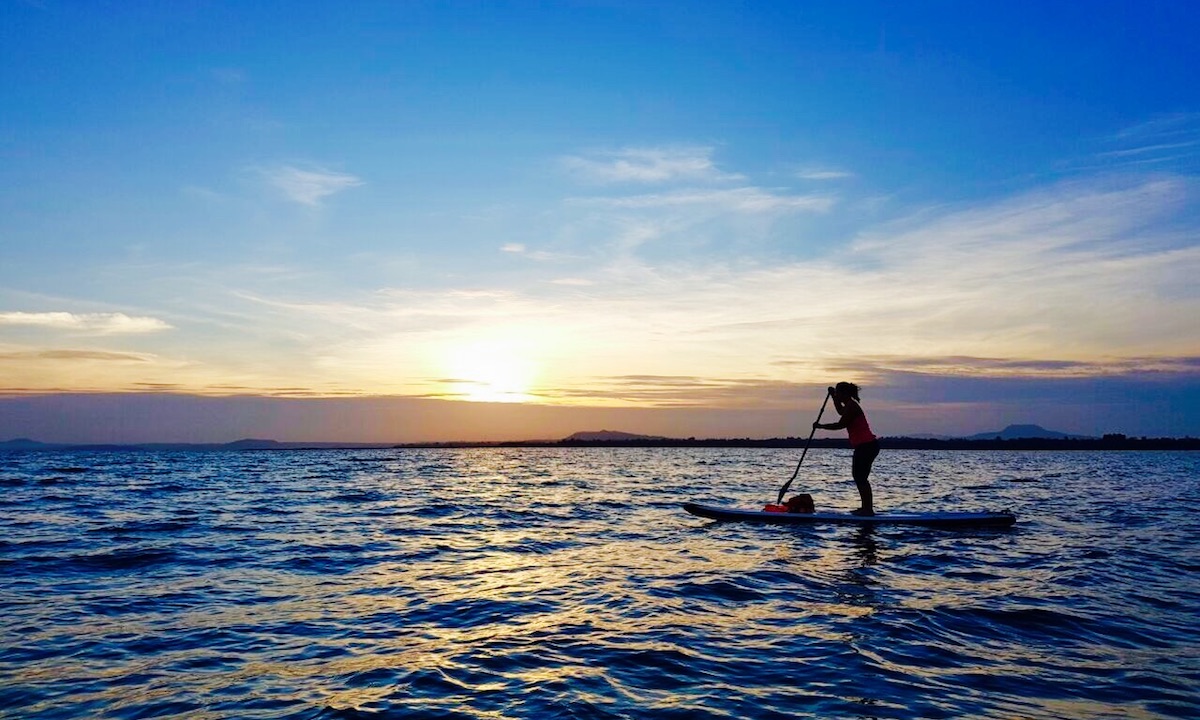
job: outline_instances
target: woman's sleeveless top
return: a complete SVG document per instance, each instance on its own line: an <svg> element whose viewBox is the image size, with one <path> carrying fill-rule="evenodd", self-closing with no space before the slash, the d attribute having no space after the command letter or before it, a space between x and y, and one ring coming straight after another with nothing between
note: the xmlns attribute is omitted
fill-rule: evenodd
<svg viewBox="0 0 1200 720"><path fill-rule="evenodd" d="M847 429L850 443L853 448L863 444L873 441L877 439L870 427L864 411L859 407L857 412L847 425Z"/></svg>

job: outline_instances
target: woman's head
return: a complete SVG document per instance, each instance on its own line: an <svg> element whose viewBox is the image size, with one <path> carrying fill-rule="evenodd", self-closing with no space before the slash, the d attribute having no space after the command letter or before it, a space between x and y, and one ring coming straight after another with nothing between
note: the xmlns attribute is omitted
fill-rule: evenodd
<svg viewBox="0 0 1200 720"><path fill-rule="evenodd" d="M835 392L844 397L848 397L858 401L860 388L855 384L847 382L839 382L835 387Z"/></svg>

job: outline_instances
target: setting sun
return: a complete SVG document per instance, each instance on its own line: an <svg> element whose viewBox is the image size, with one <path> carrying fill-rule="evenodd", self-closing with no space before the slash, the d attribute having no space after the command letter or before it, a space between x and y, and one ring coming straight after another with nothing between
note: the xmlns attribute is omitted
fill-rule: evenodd
<svg viewBox="0 0 1200 720"><path fill-rule="evenodd" d="M453 394L465 400L476 402L526 402L534 399L530 391L537 372L537 364L530 356L528 350L509 340L481 340L476 342L454 348L449 354L447 362Z"/></svg>

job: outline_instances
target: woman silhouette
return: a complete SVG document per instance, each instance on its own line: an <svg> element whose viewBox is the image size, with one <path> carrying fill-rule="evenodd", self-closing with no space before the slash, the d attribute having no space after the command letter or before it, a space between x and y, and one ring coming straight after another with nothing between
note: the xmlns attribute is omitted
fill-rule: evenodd
<svg viewBox="0 0 1200 720"><path fill-rule="evenodd" d="M834 387L828 388L828 392L840 417L839 422L823 424L814 421L813 429L835 430L846 429L853 449L852 474L861 498L862 506L851 513L860 516L874 516L873 493L868 479L874 462L880 450L879 442L871 430L865 413L859 403L859 386L848 382L840 382Z"/></svg>

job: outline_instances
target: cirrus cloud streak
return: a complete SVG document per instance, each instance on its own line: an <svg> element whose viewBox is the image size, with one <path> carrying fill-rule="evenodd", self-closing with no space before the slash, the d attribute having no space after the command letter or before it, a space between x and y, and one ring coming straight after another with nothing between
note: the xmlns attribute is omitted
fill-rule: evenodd
<svg viewBox="0 0 1200 720"><path fill-rule="evenodd" d="M331 171L317 166L305 168L286 164L268 168L258 168L257 171L267 183L289 201L312 207L319 207L324 199L344 190L362 185L363 181L359 178L349 174Z"/></svg>
<svg viewBox="0 0 1200 720"><path fill-rule="evenodd" d="M654 184L672 182L718 182L744 179L742 175L719 170L712 158L713 147L675 147L655 148L645 147L596 152L584 155L568 156L561 159L562 166L575 176L588 181L603 183L631 183Z"/></svg>
<svg viewBox="0 0 1200 720"><path fill-rule="evenodd" d="M19 326L99 334L135 334L156 332L171 329L171 325L157 318L138 316L131 316L121 313L30 312L14 311L16 312L0 312L0 326Z"/></svg>

